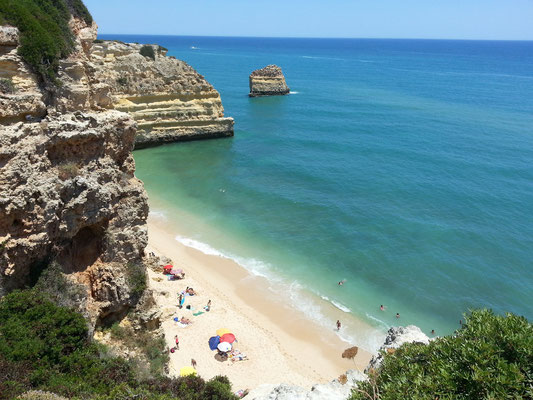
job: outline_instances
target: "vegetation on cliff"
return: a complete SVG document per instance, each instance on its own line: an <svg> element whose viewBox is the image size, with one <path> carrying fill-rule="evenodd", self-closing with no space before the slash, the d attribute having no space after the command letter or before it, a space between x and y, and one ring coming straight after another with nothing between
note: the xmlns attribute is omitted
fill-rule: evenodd
<svg viewBox="0 0 533 400"><path fill-rule="evenodd" d="M20 41L19 54L44 80L54 81L59 59L70 54L74 47L74 40L73 35L68 25L71 15L81 18L88 24L92 24L92 18L89 12L81 0L0 0L0 23L6 23L16 26L20 32Z"/></svg>
<svg viewBox="0 0 533 400"><path fill-rule="evenodd" d="M395 351L385 352L382 367L377 371L371 371L370 380L362 384L353 393L351 400L372 399L390 400L398 399L533 399L533 326L524 318L509 313L505 317L495 315L489 310L477 310L468 315L462 327L453 335L436 339L428 345L413 343L405 344Z"/></svg>
<svg viewBox="0 0 533 400"><path fill-rule="evenodd" d="M110 355L104 346L91 342L84 318L73 311L56 305L36 290L14 291L0 300L0 382L0 399L12 399L29 390L43 390L59 394L72 399L78 398L89 399L118 399L127 398L164 400L177 399L235 399L228 380L224 377L216 377L207 382L198 377L172 378L161 376L153 376L142 381L136 378L133 367L129 361Z"/></svg>

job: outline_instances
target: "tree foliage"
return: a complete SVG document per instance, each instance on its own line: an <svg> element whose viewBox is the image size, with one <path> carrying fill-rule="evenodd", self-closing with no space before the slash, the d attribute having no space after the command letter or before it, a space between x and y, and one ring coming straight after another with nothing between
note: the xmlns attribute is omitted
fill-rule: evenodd
<svg viewBox="0 0 533 400"><path fill-rule="evenodd" d="M533 327L525 318L510 314L499 316L488 310L476 310L465 317L466 323L453 335L436 339L428 345L410 343L404 345L392 353L385 353L382 366L369 381L360 385L359 389L352 394L352 400L367 399L380 399L384 400L401 399L533 399Z"/></svg>
<svg viewBox="0 0 533 400"><path fill-rule="evenodd" d="M71 15L77 16L83 19L88 23L92 23L92 18L89 12L81 0L0 0L0 20L15 26L20 30L20 46L18 51L21 57L45 80L54 81L59 59L67 56L74 49L74 40L73 35L68 25Z"/></svg>
<svg viewBox="0 0 533 400"><path fill-rule="evenodd" d="M162 400L179 398L191 400L204 399L232 400L236 398L231 392L229 381L219 378L206 382L199 377L172 378L156 376L144 381L136 381L130 361L116 357L109 356L105 347L92 342L89 337L86 322L82 316L66 308L57 306L37 290L15 291L0 300L0 378L0 399L12 399L29 390L42 390L52 392L70 398L97 399L155 399Z"/></svg>

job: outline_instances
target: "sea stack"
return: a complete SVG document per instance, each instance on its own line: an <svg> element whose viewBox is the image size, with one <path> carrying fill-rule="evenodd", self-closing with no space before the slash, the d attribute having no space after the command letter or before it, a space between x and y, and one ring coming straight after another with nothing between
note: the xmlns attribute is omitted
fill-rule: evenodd
<svg viewBox="0 0 533 400"><path fill-rule="evenodd" d="M269 65L263 68L253 71L250 75L249 79L250 91L249 96L252 97L264 96L281 95L285 95L289 94L290 90L286 83L285 78L280 67L273 65Z"/></svg>

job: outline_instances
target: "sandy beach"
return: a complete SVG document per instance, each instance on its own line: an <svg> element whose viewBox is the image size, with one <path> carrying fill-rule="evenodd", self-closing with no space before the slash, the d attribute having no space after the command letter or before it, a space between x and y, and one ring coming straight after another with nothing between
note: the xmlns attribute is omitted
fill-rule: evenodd
<svg viewBox="0 0 533 400"><path fill-rule="evenodd" d="M310 320L286 303L273 296L266 279L252 275L232 260L206 254L176 242L175 237L179 232L149 217L149 245L146 251L171 258L174 266L185 271L185 279L170 281L161 272L149 270L149 285L163 314L162 325L169 347L173 347L175 334L179 336L179 350L170 355L170 372L177 375L181 367L191 365L191 359L196 360L198 374L207 380L217 375L226 375L231 381L235 390L252 389L261 384L295 384L308 388L317 383L323 383L336 378L349 369L363 369L372 356L361 348L355 360L342 359L341 354L350 345L339 338L334 331L335 327L327 329ZM209 349L208 340L220 328L228 328L237 338L234 348L247 355L247 360L219 362L214 357L216 353ZM183 309L177 308L177 296L188 287L193 287L197 295L187 296ZM192 324L183 328L174 321L175 317L192 319ZM209 312L204 311L204 307L210 299L212 304ZM191 305L190 311L184 306ZM195 316L200 310L204 313Z"/></svg>

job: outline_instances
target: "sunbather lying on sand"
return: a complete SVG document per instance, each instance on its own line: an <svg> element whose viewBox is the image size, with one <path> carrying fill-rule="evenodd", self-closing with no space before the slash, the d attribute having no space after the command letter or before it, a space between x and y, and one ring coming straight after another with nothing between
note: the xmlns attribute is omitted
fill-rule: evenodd
<svg viewBox="0 0 533 400"><path fill-rule="evenodd" d="M180 319L180 323L185 324L187 325L192 323L192 321L187 318L183 317Z"/></svg>

